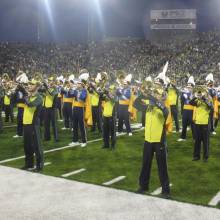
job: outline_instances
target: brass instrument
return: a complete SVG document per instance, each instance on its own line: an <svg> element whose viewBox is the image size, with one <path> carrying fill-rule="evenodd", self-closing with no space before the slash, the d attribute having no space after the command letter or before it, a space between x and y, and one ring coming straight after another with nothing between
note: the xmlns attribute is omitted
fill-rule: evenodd
<svg viewBox="0 0 220 220"><path fill-rule="evenodd" d="M193 93L194 97L198 98L199 99L203 98L201 97L209 98L209 94L208 89L206 85L196 85L193 89Z"/></svg>
<svg viewBox="0 0 220 220"><path fill-rule="evenodd" d="M121 70L118 70L116 74L117 80L116 78L116 82L120 85L118 86L123 85L125 77L125 72Z"/></svg>

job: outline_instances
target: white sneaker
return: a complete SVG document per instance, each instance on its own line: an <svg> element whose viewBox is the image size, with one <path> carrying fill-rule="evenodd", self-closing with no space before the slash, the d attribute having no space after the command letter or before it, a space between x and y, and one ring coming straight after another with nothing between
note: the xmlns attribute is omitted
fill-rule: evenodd
<svg viewBox="0 0 220 220"><path fill-rule="evenodd" d="M82 148L86 147L87 143L82 143L81 146Z"/></svg>
<svg viewBox="0 0 220 220"><path fill-rule="evenodd" d="M214 135L216 135L216 132L214 131L211 133Z"/></svg>
<svg viewBox="0 0 220 220"><path fill-rule="evenodd" d="M64 121L61 119L57 121L62 122Z"/></svg>
<svg viewBox="0 0 220 220"><path fill-rule="evenodd" d="M132 136L133 134L131 132L127 135Z"/></svg>
<svg viewBox="0 0 220 220"><path fill-rule="evenodd" d="M14 135L13 138L19 138L24 136Z"/></svg>
<svg viewBox="0 0 220 220"><path fill-rule="evenodd" d="M79 142L72 142L68 144L70 145L68 146L74 146L79 145Z"/></svg>
<svg viewBox="0 0 220 220"><path fill-rule="evenodd" d="M177 141L179 142L186 141L186 139L179 138Z"/></svg>
<svg viewBox="0 0 220 220"><path fill-rule="evenodd" d="M172 133L176 133L175 129L174 131L173 129Z"/></svg>
<svg viewBox="0 0 220 220"><path fill-rule="evenodd" d="M67 130L69 128L64 127L60 130Z"/></svg>

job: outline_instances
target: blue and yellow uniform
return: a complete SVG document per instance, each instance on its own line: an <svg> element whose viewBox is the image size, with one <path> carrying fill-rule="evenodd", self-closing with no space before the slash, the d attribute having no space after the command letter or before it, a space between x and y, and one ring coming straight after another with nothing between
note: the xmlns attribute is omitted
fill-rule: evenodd
<svg viewBox="0 0 220 220"><path fill-rule="evenodd" d="M85 120L84 116L85 104L87 96L87 90L84 88L80 89L78 89L74 90L73 95L74 100L73 105L73 113L72 117L73 121L73 143L78 142L79 137L78 136L78 127L79 127L81 135L82 141L82 143L86 143L86 137L85 124L84 120Z"/></svg>
<svg viewBox="0 0 220 220"><path fill-rule="evenodd" d="M131 96L131 91L130 87L127 87L123 88L118 88L116 92L116 94L118 97L118 132L122 132L123 130L123 124L125 124L127 133L131 133L130 119L128 118L130 117L129 112L128 110Z"/></svg>
<svg viewBox="0 0 220 220"><path fill-rule="evenodd" d="M181 95L181 102L182 120L182 128L181 139L185 140L186 138L187 126L191 125L192 133L194 136L193 118L193 116L194 106L190 104L190 102L192 98L192 92L188 91L183 91Z"/></svg>

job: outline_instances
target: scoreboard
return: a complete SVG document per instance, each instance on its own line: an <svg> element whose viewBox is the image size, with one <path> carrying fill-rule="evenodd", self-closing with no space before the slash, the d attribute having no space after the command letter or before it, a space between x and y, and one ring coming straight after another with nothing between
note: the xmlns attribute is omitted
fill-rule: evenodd
<svg viewBox="0 0 220 220"><path fill-rule="evenodd" d="M195 9L177 9L173 10L151 10L150 16L151 24L150 23L151 30L196 30L197 24L197 14Z"/></svg>

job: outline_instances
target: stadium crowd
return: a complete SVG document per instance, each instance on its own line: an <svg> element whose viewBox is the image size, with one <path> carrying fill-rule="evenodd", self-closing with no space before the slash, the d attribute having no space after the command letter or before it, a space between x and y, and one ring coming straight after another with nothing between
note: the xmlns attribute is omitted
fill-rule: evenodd
<svg viewBox="0 0 220 220"><path fill-rule="evenodd" d="M165 47L158 45L153 45L150 41L129 39L119 40L105 41L98 43L93 42L88 44L75 44L71 43L59 44L52 43L48 44L38 43L0 43L0 73L7 73L15 76L20 68L30 75L39 72L46 74L57 73L55 74L72 73L77 73L81 67L87 68L94 76L97 72L104 71L108 72L115 79L115 70L122 69L129 73L133 74L139 80L144 78L149 75L154 76L165 62L169 59L169 66L168 75L176 78L178 85L184 84L190 75L194 75L197 80L202 79L207 73L211 72L215 73L219 71L218 60L220 53L220 35L218 31L211 31L213 32L201 33L187 42L176 42ZM220 78L216 75L217 82Z"/></svg>

